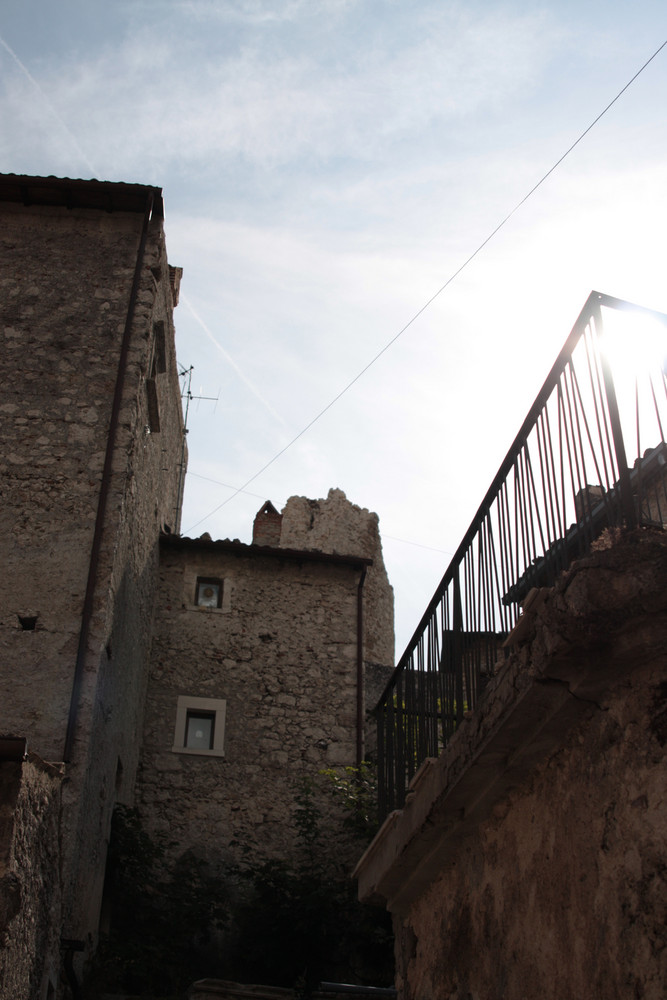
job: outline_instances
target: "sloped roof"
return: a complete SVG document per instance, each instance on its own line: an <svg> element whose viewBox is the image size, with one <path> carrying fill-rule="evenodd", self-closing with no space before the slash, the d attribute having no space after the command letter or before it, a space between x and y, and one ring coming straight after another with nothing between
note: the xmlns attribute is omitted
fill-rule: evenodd
<svg viewBox="0 0 667 1000"><path fill-rule="evenodd" d="M161 188L146 185L92 180L7 174L0 174L0 201L32 206L56 206L70 209L77 208L93 209L109 212L145 212L149 195L153 196L153 216L164 218L164 206Z"/></svg>
<svg viewBox="0 0 667 1000"><path fill-rule="evenodd" d="M356 568L371 566L374 560L362 556L328 553L313 549L299 550L276 546L267 546L243 543L238 540L221 539L213 540L208 534L195 539L163 532L160 537L161 544L166 547L196 550L218 551L253 557L264 556L287 559L293 561L301 561L322 562L343 565L350 565Z"/></svg>

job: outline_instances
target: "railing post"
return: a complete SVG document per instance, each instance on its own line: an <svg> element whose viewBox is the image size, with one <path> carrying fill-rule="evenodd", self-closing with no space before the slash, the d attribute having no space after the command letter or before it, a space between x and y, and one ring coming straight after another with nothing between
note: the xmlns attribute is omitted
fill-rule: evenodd
<svg viewBox="0 0 667 1000"><path fill-rule="evenodd" d="M378 710L378 756L383 812L402 807L408 783L425 758L439 754L469 710L473 710L522 603L533 587L550 587L559 570L568 567L603 529L616 520L633 529L643 516L633 491L650 469L658 475L664 454L667 397L658 399L650 382L661 448L629 469L617 392L624 408L622 373L613 372L605 350L602 309L626 309L667 324L667 317L592 291L451 561L435 593L386 686ZM569 524L566 512L570 495L575 499L575 522ZM640 394L636 401L639 452ZM628 437L628 455L634 446ZM658 508L658 521L665 521Z"/></svg>
<svg viewBox="0 0 667 1000"><path fill-rule="evenodd" d="M454 586L453 595L454 602L453 615L453 668L455 672L456 707L456 727L462 722L464 710L463 663L463 618L460 585L460 566L456 566L453 582Z"/></svg>
<svg viewBox="0 0 667 1000"><path fill-rule="evenodd" d="M627 528L634 528L637 524L637 518L630 478L630 471L628 467L625 447L613 376L604 345L604 328L600 303L597 299L592 305L592 313L595 324L596 336L600 345L601 364L607 404L619 478L620 500L621 510Z"/></svg>
<svg viewBox="0 0 667 1000"><path fill-rule="evenodd" d="M387 709L386 703L378 706L376 710L377 718L377 764L378 786L378 807L379 817L382 822L388 812L387 803L387 787L388 781L387 772L386 749L385 743L386 737L386 721Z"/></svg>

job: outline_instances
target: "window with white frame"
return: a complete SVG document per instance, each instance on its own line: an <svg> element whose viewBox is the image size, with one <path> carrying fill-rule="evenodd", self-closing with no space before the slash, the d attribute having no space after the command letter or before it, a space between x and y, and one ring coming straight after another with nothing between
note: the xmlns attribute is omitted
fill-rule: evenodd
<svg viewBox="0 0 667 1000"><path fill-rule="evenodd" d="M208 756L224 756L226 700L187 696L178 696L176 719L172 752Z"/></svg>
<svg viewBox="0 0 667 1000"><path fill-rule="evenodd" d="M223 581L219 579L203 577L197 577L194 602L197 607L219 609L222 607L223 586Z"/></svg>

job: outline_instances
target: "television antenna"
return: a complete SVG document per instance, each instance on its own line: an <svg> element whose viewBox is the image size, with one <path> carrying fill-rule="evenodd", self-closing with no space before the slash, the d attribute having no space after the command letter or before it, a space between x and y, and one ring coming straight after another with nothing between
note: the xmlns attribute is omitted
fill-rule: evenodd
<svg viewBox="0 0 667 1000"><path fill-rule="evenodd" d="M188 420L190 405L193 400L203 400L214 401L217 407L220 393L215 397L201 395L194 395L192 391L192 374L195 367L191 365L187 368L179 365L179 378L185 379L181 389L181 398L185 399L184 414L183 436L179 469L179 476L176 512L176 525L180 526L180 520L184 488L186 443L188 431Z"/></svg>

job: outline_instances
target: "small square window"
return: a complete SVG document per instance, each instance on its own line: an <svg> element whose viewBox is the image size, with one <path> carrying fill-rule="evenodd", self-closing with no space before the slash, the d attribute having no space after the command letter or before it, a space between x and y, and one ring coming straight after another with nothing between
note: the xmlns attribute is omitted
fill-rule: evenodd
<svg viewBox="0 0 667 1000"><path fill-rule="evenodd" d="M222 592L223 590L222 581L218 579L197 578L195 596L195 605L199 607L210 608L221 608L222 604Z"/></svg>
<svg viewBox="0 0 667 1000"><path fill-rule="evenodd" d="M178 696L173 751L177 753L220 757L224 756L226 700L188 696Z"/></svg>
<svg viewBox="0 0 667 1000"><path fill-rule="evenodd" d="M205 712L189 709L186 716L186 728L184 746L189 749L203 749L208 750L213 749L215 724L215 712Z"/></svg>

